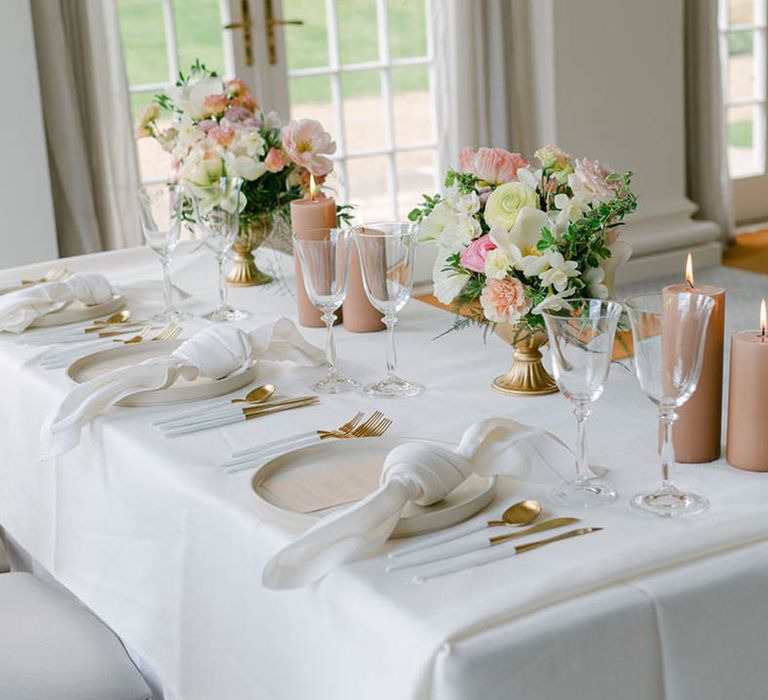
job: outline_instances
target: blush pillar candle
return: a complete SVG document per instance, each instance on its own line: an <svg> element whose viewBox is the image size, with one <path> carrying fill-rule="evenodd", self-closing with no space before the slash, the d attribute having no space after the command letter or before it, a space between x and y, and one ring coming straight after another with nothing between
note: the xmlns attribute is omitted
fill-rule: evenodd
<svg viewBox="0 0 768 700"><path fill-rule="evenodd" d="M761 329L757 331L746 331L734 334L731 340L729 396L726 457L731 466L750 471L768 471L768 444L765 433L768 426L768 336L766 332L766 308L764 299L761 305Z"/></svg>
<svg viewBox="0 0 768 700"><path fill-rule="evenodd" d="M366 294L363 283L361 265L356 242L350 256L347 294L343 306L343 322L345 329L354 332L370 332L383 330L385 326L382 320L384 316L372 306Z"/></svg>
<svg viewBox="0 0 768 700"><path fill-rule="evenodd" d="M336 204L332 198L311 196L307 198L292 201L290 206L292 230L294 234L303 234L310 231L328 230L337 226ZM294 254L298 316L300 325L306 327L326 327L321 317L321 313L311 302L306 292L298 256L294 249Z"/></svg>
<svg viewBox="0 0 768 700"><path fill-rule="evenodd" d="M703 294L712 298L715 303L708 323L701 372L697 386L691 398L677 410L679 416L673 427L673 438L676 460L682 463L700 463L713 461L719 458L721 451L723 362L724 341L725 289L707 285L694 284L691 256L689 254L686 269L686 284L670 285L664 288L663 294L676 293Z"/></svg>

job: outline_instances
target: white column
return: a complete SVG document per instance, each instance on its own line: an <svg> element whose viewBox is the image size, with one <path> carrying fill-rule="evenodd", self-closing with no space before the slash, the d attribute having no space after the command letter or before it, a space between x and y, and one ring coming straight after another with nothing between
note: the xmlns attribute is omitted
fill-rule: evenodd
<svg viewBox="0 0 768 700"><path fill-rule="evenodd" d="M633 170L640 205L621 235L635 248L635 254L623 271L622 282L681 269L686 252L693 251L699 268L721 262L720 229L713 223L691 219L697 207L685 197L684 72L683 53L683 0L529 0L531 29L533 40L534 99L539 143L554 142L572 153L599 159L620 170Z"/></svg>

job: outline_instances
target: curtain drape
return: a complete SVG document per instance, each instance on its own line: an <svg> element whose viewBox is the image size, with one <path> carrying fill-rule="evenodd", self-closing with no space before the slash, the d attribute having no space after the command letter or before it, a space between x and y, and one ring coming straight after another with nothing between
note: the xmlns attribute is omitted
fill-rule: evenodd
<svg viewBox="0 0 768 700"><path fill-rule="evenodd" d="M685 72L687 196L699 207L698 217L715 222L720 226L724 238L733 235L734 227L730 176L728 170L726 130L723 103L723 71L719 49L717 0L684 0L685 52Z"/></svg>
<svg viewBox="0 0 768 700"><path fill-rule="evenodd" d="M138 172L121 38L114 0L31 0L32 9L59 248L63 256L75 255L139 244L141 239L133 195L138 184Z"/></svg>

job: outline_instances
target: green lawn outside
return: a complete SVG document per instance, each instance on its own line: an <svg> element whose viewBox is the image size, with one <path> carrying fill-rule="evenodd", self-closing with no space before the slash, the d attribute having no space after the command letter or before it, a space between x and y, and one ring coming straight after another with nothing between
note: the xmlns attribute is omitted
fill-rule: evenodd
<svg viewBox="0 0 768 700"><path fill-rule="evenodd" d="M130 84L165 82L169 77L160 0L118 0L118 9ZM224 59L221 41L219 0L174 0L179 62L183 70L198 57L211 69L222 72ZM299 27L286 26L285 35L290 69L328 65L328 49L325 25L325 3L318 0L283 0L284 16L290 19L302 19L305 24ZM377 60L378 54L375 0L337 0L342 64ZM426 54L426 29L423 0L389 0L389 31L391 56L399 58ZM330 100L329 78L315 77L310 79L293 79L290 86L291 100L296 103ZM345 96L357 96L378 93L381 87L377 71L344 75L342 87ZM427 69L414 67L393 70L393 88L400 92L428 89ZM136 95L133 99L134 112L152 100L152 95ZM254 31L257 41L264 25L257 20Z"/></svg>
<svg viewBox="0 0 768 700"><path fill-rule="evenodd" d="M735 122L728 124L728 145L734 147L751 148L753 144L753 126L751 121L743 121L741 122Z"/></svg>

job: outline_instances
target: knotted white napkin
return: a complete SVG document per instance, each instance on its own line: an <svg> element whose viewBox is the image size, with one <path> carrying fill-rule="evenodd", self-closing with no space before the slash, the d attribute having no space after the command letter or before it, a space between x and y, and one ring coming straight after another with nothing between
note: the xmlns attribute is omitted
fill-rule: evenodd
<svg viewBox="0 0 768 700"><path fill-rule="evenodd" d="M188 380L201 376L218 379L244 371L258 359L267 360L292 361L300 364L315 365L324 362L324 352L307 342L292 321L282 318L247 332L234 327L211 327L197 333L169 355L151 359L137 365L121 368L95 378L72 389L57 408L45 419L41 434L41 460L53 457L73 449L79 443L81 430L87 423L119 401L138 392L163 389L169 386L180 376Z"/></svg>
<svg viewBox="0 0 768 700"><path fill-rule="evenodd" d="M294 588L310 584L341 565L364 557L377 549L393 532L408 501L424 507L439 502L473 473L485 476L504 475L534 481L554 481L567 475L573 467L573 453L557 436L545 430L507 419L493 418L475 423L465 431L458 446L453 450L424 442L404 443L389 453L383 465L379 489L349 508L324 518L272 558L263 570L263 584L269 588Z"/></svg>
<svg viewBox="0 0 768 700"><path fill-rule="evenodd" d="M28 287L0 296L0 331L19 333L23 331L37 319L46 314L60 310L70 303L78 301L88 306L105 302L111 299L114 293L113 288L103 275L96 273L79 273L63 281L51 282Z"/></svg>

